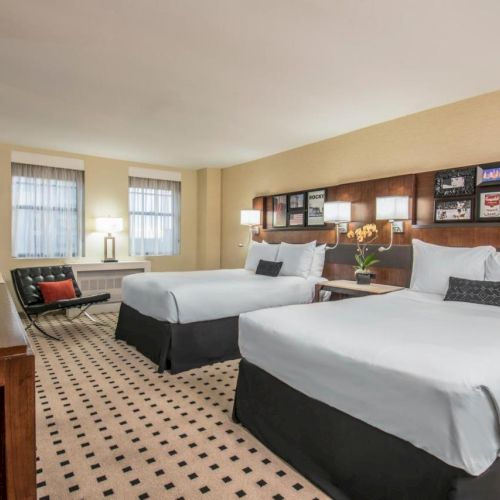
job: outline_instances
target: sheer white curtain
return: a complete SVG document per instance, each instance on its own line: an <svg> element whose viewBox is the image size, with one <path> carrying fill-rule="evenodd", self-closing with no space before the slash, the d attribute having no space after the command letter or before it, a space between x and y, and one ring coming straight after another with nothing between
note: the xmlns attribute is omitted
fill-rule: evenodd
<svg viewBox="0 0 500 500"><path fill-rule="evenodd" d="M133 177L129 177L129 223L130 255L134 256L163 255L178 255L180 248L180 213L181 183L176 181Z"/></svg>
<svg viewBox="0 0 500 500"><path fill-rule="evenodd" d="M83 201L84 175L82 171L16 163L12 163L12 256L19 258L52 258L83 256Z"/></svg>

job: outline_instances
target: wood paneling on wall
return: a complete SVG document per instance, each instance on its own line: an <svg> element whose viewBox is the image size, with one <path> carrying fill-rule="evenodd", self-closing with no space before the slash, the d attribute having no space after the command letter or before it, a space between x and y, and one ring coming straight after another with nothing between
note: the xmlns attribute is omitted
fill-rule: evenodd
<svg viewBox="0 0 500 500"><path fill-rule="evenodd" d="M378 254L382 261L376 266L377 282L404 286L408 286L411 273L411 239L417 238L430 243L449 246L465 246L491 245L500 248L500 223L434 223L434 178L436 171L404 175L327 187L327 201L352 201L352 221L348 228L353 229L367 223L376 223L380 235L372 249L377 254L377 246L388 244L390 236L390 226L388 221L375 221L376 196L405 195L410 196L410 220L406 221L404 234L394 234L394 248L388 252ZM327 225L323 228L307 228L276 229L272 228L272 195L254 198L253 207L263 212L262 228L259 235L254 238L258 241L300 243L315 240L319 243L334 244L336 238L334 225ZM355 244L344 234L340 234L340 248L327 252L324 275L330 279L353 279L353 271ZM352 260L346 262L346 251Z"/></svg>

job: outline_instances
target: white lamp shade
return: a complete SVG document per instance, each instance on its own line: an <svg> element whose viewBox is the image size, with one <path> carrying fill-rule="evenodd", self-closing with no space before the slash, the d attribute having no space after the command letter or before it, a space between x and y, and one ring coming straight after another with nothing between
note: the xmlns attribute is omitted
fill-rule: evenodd
<svg viewBox="0 0 500 500"><path fill-rule="evenodd" d="M260 210L241 210L240 213L240 221L241 225L247 225L249 226L260 225Z"/></svg>
<svg viewBox="0 0 500 500"><path fill-rule="evenodd" d="M123 219L115 217L97 217L96 220L96 231L104 233L115 233L123 231Z"/></svg>
<svg viewBox="0 0 500 500"><path fill-rule="evenodd" d="M351 202L335 201L330 202L326 202L324 205L324 221L328 223L329 222L338 223L347 222L351 222Z"/></svg>
<svg viewBox="0 0 500 500"><path fill-rule="evenodd" d="M409 196L387 196L385 197L376 197L376 220L405 220L409 218Z"/></svg>

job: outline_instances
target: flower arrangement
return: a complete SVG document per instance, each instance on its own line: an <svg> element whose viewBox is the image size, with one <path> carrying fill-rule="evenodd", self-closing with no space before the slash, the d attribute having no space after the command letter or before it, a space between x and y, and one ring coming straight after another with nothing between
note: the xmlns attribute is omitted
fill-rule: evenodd
<svg viewBox="0 0 500 500"><path fill-rule="evenodd" d="M350 239L356 239L357 249L355 256L355 258L357 265L353 266L355 270L355 274L362 273L370 273L370 267L379 261L374 254L367 254L368 246L371 243L378 237L378 230L375 224L367 224L362 227L348 233L347 236Z"/></svg>

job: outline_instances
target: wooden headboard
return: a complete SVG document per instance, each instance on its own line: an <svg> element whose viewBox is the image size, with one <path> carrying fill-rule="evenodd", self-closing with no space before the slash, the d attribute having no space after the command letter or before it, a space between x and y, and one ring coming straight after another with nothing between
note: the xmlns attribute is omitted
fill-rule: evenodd
<svg viewBox="0 0 500 500"><path fill-rule="evenodd" d="M376 223L379 231L379 237L373 248L381 262L376 265L377 282L404 286L408 285L411 273L411 239L417 238L430 243L451 246L468 246L490 245L500 248L500 223L477 222L457 223L434 223L434 179L436 171L344 184L326 188L326 201L352 201L352 223L348 224L351 230L367 223ZM263 217L260 233L253 238L258 241L265 240L271 243L285 242L294 243L303 243L315 240L319 243L335 244L336 235L333 225L317 228L306 227L279 229L272 227L272 194L254 198L253 207L262 211ZM388 244L390 236L390 226L387 222L375 220L376 196L405 195L410 196L410 220L404 222L404 234L394 234L394 246L390 251L383 253L376 252L379 246ZM353 270L355 245L344 234L340 234L340 246L327 252L324 275L330 279L353 279Z"/></svg>

